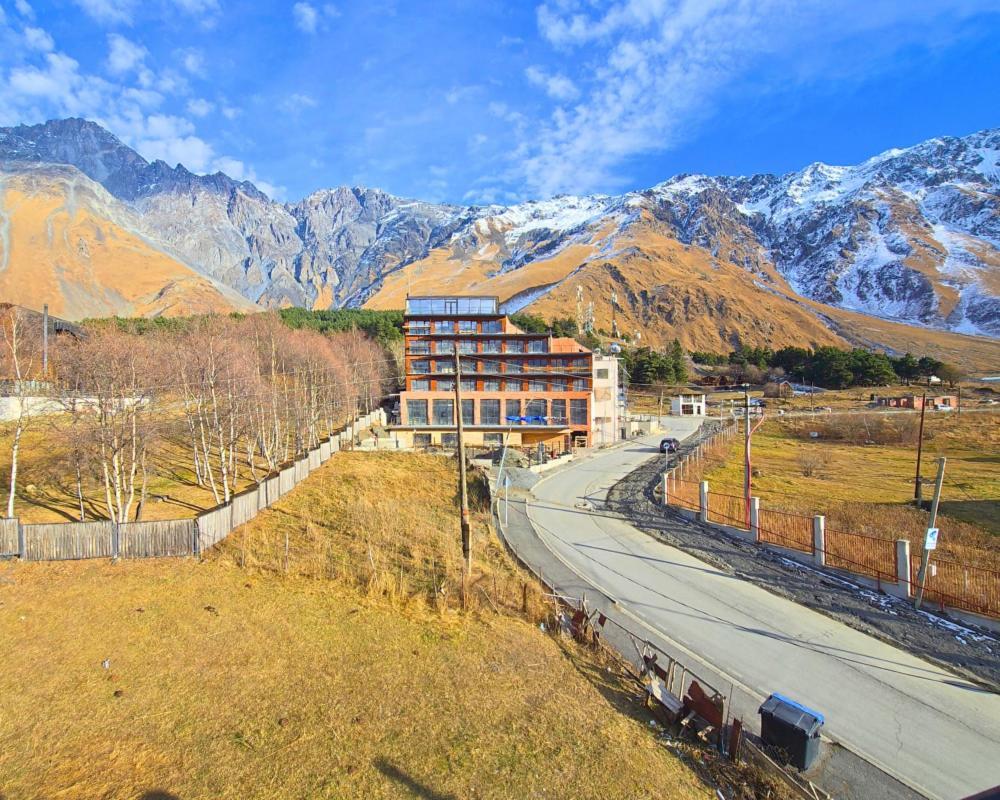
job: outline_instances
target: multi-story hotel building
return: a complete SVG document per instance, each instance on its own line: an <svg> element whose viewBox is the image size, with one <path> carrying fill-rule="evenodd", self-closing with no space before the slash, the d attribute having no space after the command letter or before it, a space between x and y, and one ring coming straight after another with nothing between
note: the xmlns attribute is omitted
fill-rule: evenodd
<svg viewBox="0 0 1000 800"><path fill-rule="evenodd" d="M510 446L531 447L543 446L550 451L564 451L576 447L612 443L618 436L617 359L596 354L572 339L522 331L501 312L497 296L430 296L407 298L404 320L405 346L405 385L400 397L399 424L394 426L397 440L417 447L437 445L446 447L455 446L455 380L461 380L462 412L467 446L494 446L507 441ZM461 375L455 375L455 349L459 354Z"/></svg>

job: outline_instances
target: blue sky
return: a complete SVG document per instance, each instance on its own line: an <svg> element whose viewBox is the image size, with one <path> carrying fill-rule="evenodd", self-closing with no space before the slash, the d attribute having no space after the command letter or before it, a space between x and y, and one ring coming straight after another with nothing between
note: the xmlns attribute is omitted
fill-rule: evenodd
<svg viewBox="0 0 1000 800"><path fill-rule="evenodd" d="M0 0L0 126L73 115L98 120L146 157L252 180L278 199L294 201L319 188L344 184L377 186L399 195L459 203L510 202L562 193L613 192L646 187L679 173L740 174L793 171L814 160L852 164L883 150L940 135L960 135L1000 124L1000 9L995 1L775 0L549 0L545 2L345 0L271 3L242 0Z"/></svg>

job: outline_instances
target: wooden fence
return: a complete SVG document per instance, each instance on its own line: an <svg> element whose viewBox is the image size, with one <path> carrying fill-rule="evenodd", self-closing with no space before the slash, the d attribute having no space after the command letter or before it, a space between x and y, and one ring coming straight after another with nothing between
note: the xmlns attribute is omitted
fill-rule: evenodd
<svg viewBox="0 0 1000 800"><path fill-rule="evenodd" d="M384 424L384 412L378 410L359 418L345 430L333 436L275 474L268 476L252 487L233 496L229 502L200 514L194 519L133 522L118 524L107 521L31 524L22 524L16 519L0 519L0 557L15 557L36 561L99 558L139 558L198 555L223 540L235 528L251 520L261 511L272 505L342 448L344 444L353 441L354 432L370 427L376 420Z"/></svg>

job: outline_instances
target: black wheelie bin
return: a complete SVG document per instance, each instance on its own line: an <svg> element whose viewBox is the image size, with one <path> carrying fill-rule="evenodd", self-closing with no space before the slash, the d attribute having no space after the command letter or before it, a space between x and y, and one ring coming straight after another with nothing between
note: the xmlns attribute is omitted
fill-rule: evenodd
<svg viewBox="0 0 1000 800"><path fill-rule="evenodd" d="M800 770L807 770L819 754L820 744L820 729L825 722L822 714L806 707L780 694L774 693L759 708L761 719L761 737L764 743L780 752L784 760Z"/></svg>

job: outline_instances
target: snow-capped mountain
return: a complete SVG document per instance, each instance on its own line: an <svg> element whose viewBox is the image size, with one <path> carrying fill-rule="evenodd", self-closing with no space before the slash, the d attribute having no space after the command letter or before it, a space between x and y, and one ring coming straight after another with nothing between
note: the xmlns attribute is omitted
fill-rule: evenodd
<svg viewBox="0 0 1000 800"><path fill-rule="evenodd" d="M1000 336L1000 128L960 138L942 138L886 152L856 166L811 165L793 174L743 177L679 176L651 188L618 196L558 197L511 206L463 207L401 199L376 189L342 187L318 191L297 203L275 203L251 183L235 181L222 174L200 175L157 161L151 164L95 123L72 119L0 130L0 169L13 175L28 162L73 165L134 211L145 238L265 307L291 304L315 307L397 303L407 290L494 291L514 307L541 302L580 283L599 265L618 287L592 288L597 300L616 288L619 306L630 305L638 326L677 324L663 260L697 259L772 298L805 308L810 301L938 329ZM705 306L723 339L743 335L726 329L710 275L680 311ZM628 262L635 276L624 282L622 264ZM732 310L735 296L721 304Z"/></svg>

